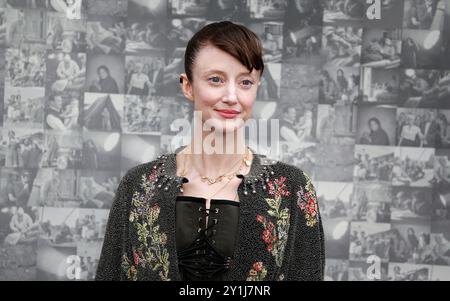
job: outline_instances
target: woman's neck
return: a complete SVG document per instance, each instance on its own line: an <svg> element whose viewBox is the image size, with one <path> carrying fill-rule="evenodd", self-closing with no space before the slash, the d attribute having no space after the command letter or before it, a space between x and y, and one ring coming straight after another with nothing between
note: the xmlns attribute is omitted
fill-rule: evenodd
<svg viewBox="0 0 450 301"><path fill-rule="evenodd" d="M215 178L224 174L228 175L238 170L241 165L243 169L238 173L246 174L248 171L251 164L243 164L242 160L245 158L251 163L253 159L253 155L249 149L248 150L244 139L235 139L233 144L229 143L226 148L225 139L222 147L215 147L201 142L206 140L198 141L194 138L188 146L182 151L187 156L182 156L181 161L182 166L180 166L181 172L185 168L188 170L194 170L196 175L207 176L211 178Z"/></svg>

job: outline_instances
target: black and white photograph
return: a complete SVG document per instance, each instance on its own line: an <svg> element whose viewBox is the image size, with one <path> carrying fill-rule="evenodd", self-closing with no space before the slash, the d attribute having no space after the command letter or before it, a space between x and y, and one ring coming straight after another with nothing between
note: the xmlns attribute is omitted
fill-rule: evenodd
<svg viewBox="0 0 450 301"><path fill-rule="evenodd" d="M433 28L435 24L443 21L444 17L445 1L439 0L404 0L403 28L414 29L420 29L429 30Z"/></svg>
<svg viewBox="0 0 450 301"><path fill-rule="evenodd" d="M389 262L390 243L391 223L385 223L357 222L357 221L351 223L350 230L349 259L352 261L366 261L369 256L373 255L377 256L383 262Z"/></svg>
<svg viewBox="0 0 450 301"><path fill-rule="evenodd" d="M87 93L85 92L83 116L83 128L90 130L108 132L122 132L122 127L121 125L123 116L124 95L118 94Z"/></svg>
<svg viewBox="0 0 450 301"><path fill-rule="evenodd" d="M391 212L392 186L379 182L358 182L360 183L355 183L353 191L353 197L350 205L351 215L351 220L359 222L380 223L389 223L391 220Z"/></svg>
<svg viewBox="0 0 450 301"><path fill-rule="evenodd" d="M344 26L334 27L336 26L324 26L322 36L322 48L324 51L324 57L326 61L326 65L333 65L341 67L359 67L361 62L361 53L363 33L363 29L358 27Z"/></svg>
<svg viewBox="0 0 450 301"><path fill-rule="evenodd" d="M66 15L56 12L55 13L47 12L46 19L46 41L47 49L54 51L60 51L65 53L78 52L85 52L87 47L86 36L86 18L80 18L68 19Z"/></svg>
<svg viewBox="0 0 450 301"><path fill-rule="evenodd" d="M85 89L86 75L86 53L73 53L53 52L47 52L45 77L46 94L56 93L60 93L68 91L82 91Z"/></svg>
<svg viewBox="0 0 450 301"><path fill-rule="evenodd" d="M42 130L26 128L28 129L9 129L3 128L0 134L0 161L4 167L38 168L43 154L43 146L44 134Z"/></svg>
<svg viewBox="0 0 450 301"><path fill-rule="evenodd" d="M154 96L148 96L126 95L125 98L124 113L124 117L122 120L122 128L124 133L156 134L161 131L161 123L163 118L169 118L172 116L162 116L161 111L164 100L162 97ZM178 112L174 110L173 112Z"/></svg>
<svg viewBox="0 0 450 301"><path fill-rule="evenodd" d="M325 281L348 281L349 279L349 275L348 271L349 267L349 263L348 260L332 259L331 257L330 259L326 259L325 268Z"/></svg>
<svg viewBox="0 0 450 301"><path fill-rule="evenodd" d="M388 278L389 281L426 281L430 280L432 266L429 265L404 263L389 263Z"/></svg>
<svg viewBox="0 0 450 301"><path fill-rule="evenodd" d="M450 150L446 149L436 149L435 153L433 193L432 214L432 220L438 221L443 220L450 220L450 176L449 178L450 170Z"/></svg>
<svg viewBox="0 0 450 301"><path fill-rule="evenodd" d="M390 263L403 263L426 264L432 264L432 247L430 243L430 222L419 222L417 221L413 224L396 222L392 224L392 230L390 242L391 243L390 254Z"/></svg>
<svg viewBox="0 0 450 301"><path fill-rule="evenodd" d="M74 208L38 207L38 217L40 230L39 234L37 256L36 263L37 267L36 278L39 281L51 281L76 280L76 272L75 268L77 247L77 241L80 236L77 232L77 222L79 219L79 208Z"/></svg>
<svg viewBox="0 0 450 301"><path fill-rule="evenodd" d="M401 59L400 54L403 53L401 50L402 43L401 39L402 37L402 33L401 29L383 29L377 28L371 29L365 28L363 35L362 46L362 66L366 67L383 68L390 69L399 67Z"/></svg>
<svg viewBox="0 0 450 301"><path fill-rule="evenodd" d="M7 16L6 23L6 45L12 48L20 48L22 44L34 42L35 43L41 43L45 44L47 32L44 25L47 19L43 13L39 10L24 8L18 8L16 9L10 6L6 6L5 12Z"/></svg>
<svg viewBox="0 0 450 301"><path fill-rule="evenodd" d="M206 13L206 19L210 21L216 21L227 20L235 22L248 22L249 18L249 5L255 5L258 3L249 3L244 1L236 0L209 0ZM266 9L266 11L269 10L268 14L270 14L270 9ZM274 1L269 0L269 4ZM262 6L267 7L266 4Z"/></svg>
<svg viewBox="0 0 450 301"><path fill-rule="evenodd" d="M363 67L361 69L360 84L360 103L364 104L371 103L383 105L402 105L401 101L399 101L399 96L401 92L400 75L401 71L397 68L389 69L381 68Z"/></svg>
<svg viewBox="0 0 450 301"><path fill-rule="evenodd" d="M396 109L380 105L361 105L358 107L357 130L357 144L380 145L395 145L396 129Z"/></svg>
<svg viewBox="0 0 450 301"><path fill-rule="evenodd" d="M450 71L418 69L404 69L400 71L399 98L399 105L403 107L438 108L443 108L450 109L450 104L449 98L450 94Z"/></svg>
<svg viewBox="0 0 450 301"><path fill-rule="evenodd" d="M43 128L44 114L45 90L41 87L18 87L6 86L4 96L4 109L3 126L6 128Z"/></svg>
<svg viewBox="0 0 450 301"><path fill-rule="evenodd" d="M47 130L45 134L43 149L43 154L40 167L46 168L69 169L81 168L82 164L82 135L81 131L73 131L69 130L65 131Z"/></svg>
<svg viewBox="0 0 450 301"><path fill-rule="evenodd" d="M334 105L324 105L320 104L318 105L317 120L317 127L316 136L318 141L321 142L338 143L343 140L354 141L356 129L357 113L357 108L351 104L342 103L342 104L337 103Z"/></svg>
<svg viewBox="0 0 450 301"><path fill-rule="evenodd" d="M83 135L82 156L83 160L82 167L84 169L99 170L119 170L120 166L120 160L117 159L121 157L121 148L122 142L120 133L114 132L106 133L108 132L88 131L83 131Z"/></svg>
<svg viewBox="0 0 450 301"><path fill-rule="evenodd" d="M396 186L392 188L391 218L391 222L403 222L414 223L417 221L430 221L432 210L432 202L433 192L431 188L427 187L420 187Z"/></svg>
<svg viewBox="0 0 450 301"><path fill-rule="evenodd" d="M76 208L79 203L78 197L75 190L77 179L77 170L72 169L62 170L55 168L40 168L37 172L29 198L28 206L45 207L71 207Z"/></svg>
<svg viewBox="0 0 450 301"><path fill-rule="evenodd" d="M443 118L447 118L444 114L438 113L437 109L429 109L397 108L397 146L416 147L442 147L442 145L446 143L446 138L443 134L446 130L447 126L443 119Z"/></svg>
<svg viewBox="0 0 450 301"><path fill-rule="evenodd" d="M162 95L163 93L164 86L167 82L165 71L171 67L164 65L164 58L160 57L138 56L125 56L125 69L123 73L125 82L125 94L148 96L155 95Z"/></svg>
<svg viewBox="0 0 450 301"><path fill-rule="evenodd" d="M44 82L46 70L45 61L45 47L39 44L28 44L28 43L18 48L7 48L5 55L6 62L5 71L5 84L10 86L19 87L44 87Z"/></svg>
<svg viewBox="0 0 450 301"><path fill-rule="evenodd" d="M0 252L1 256L0 277L0 281L30 281L36 279L37 242L39 234L39 223L36 214L36 208L16 206L8 206L0 205Z"/></svg>
<svg viewBox="0 0 450 301"><path fill-rule="evenodd" d="M443 31L437 30L402 29L401 64L401 68L428 69L441 69L441 57L443 38Z"/></svg>
<svg viewBox="0 0 450 301"><path fill-rule="evenodd" d="M61 131L72 130L79 130L81 129L83 101L80 91L66 91L59 93L53 93L47 96L46 97L44 124L44 128L48 130L57 130Z"/></svg>
<svg viewBox="0 0 450 301"><path fill-rule="evenodd" d="M91 17L87 22L87 30L86 35L87 51L104 54L120 54L124 53L126 44L126 18L121 17L99 16Z"/></svg>
<svg viewBox="0 0 450 301"><path fill-rule="evenodd" d="M366 5L364 0L349 0L345 1L325 0L324 3L324 12L323 21L325 24L342 25L340 24L357 25L361 25L366 12Z"/></svg>
<svg viewBox="0 0 450 301"><path fill-rule="evenodd" d="M34 181L37 171L36 169L10 168L2 168L0 171L0 187L2 192L3 192L0 196L0 205L10 207L25 207L27 206L31 190L33 186Z"/></svg>
<svg viewBox="0 0 450 301"><path fill-rule="evenodd" d="M353 187L353 182L335 182L317 181L315 187L317 187L320 191L317 196L321 205L322 212L322 216L328 220L349 221L350 219L351 208L351 204L354 198Z"/></svg>
<svg viewBox="0 0 450 301"><path fill-rule="evenodd" d="M270 22L266 21L264 22L253 22L247 25L253 31L258 35L261 40L263 51L263 59L266 64L271 63L277 63L281 62L283 54L283 23L274 21Z"/></svg>
<svg viewBox="0 0 450 301"><path fill-rule="evenodd" d="M129 0L86 0L87 10L87 15L103 15L123 17L127 17L128 3Z"/></svg>
<svg viewBox="0 0 450 301"><path fill-rule="evenodd" d="M149 2L141 0L132 0L128 2L128 16L126 27L126 41L125 52L131 54L144 54L148 55L163 54L166 46L168 45L167 28L167 22L165 22L167 15L167 1L158 0Z"/></svg>
<svg viewBox="0 0 450 301"><path fill-rule="evenodd" d="M319 86L319 104L331 104L346 103L351 104L357 101L359 94L359 87L360 81L359 68L339 67L331 65L320 71L321 78Z"/></svg>
<svg viewBox="0 0 450 301"><path fill-rule="evenodd" d="M396 186L426 187L431 187L434 183L433 179L434 175L434 156L435 148L398 147L396 147L395 150L395 155L392 173L392 184Z"/></svg>
<svg viewBox="0 0 450 301"><path fill-rule="evenodd" d="M82 170L77 173L77 183L76 194L79 198L79 207L83 208L106 209L111 208L119 182L119 172L113 171L83 170Z"/></svg>
<svg viewBox="0 0 450 301"><path fill-rule="evenodd" d="M120 55L110 55L93 53L89 53L87 57L88 65L86 72L86 92L116 94L124 94L125 88L125 80L124 76L125 72L125 66L124 57Z"/></svg>
<svg viewBox="0 0 450 301"><path fill-rule="evenodd" d="M368 182L381 183L385 185L390 184L392 177L392 171L395 158L395 147L391 146L360 145L359 145L355 145L354 167L353 171L354 177L354 181L358 183L361 182Z"/></svg>
<svg viewBox="0 0 450 301"><path fill-rule="evenodd" d="M271 20L279 20L283 19L285 13L286 5L286 0L272 0L264 1L252 0L248 0L247 3L248 11L249 9L250 18L254 19ZM226 2L224 1L218 1L221 2Z"/></svg>
<svg viewBox="0 0 450 301"><path fill-rule="evenodd" d="M205 16L208 6L209 0L187 0L189 1L181 0L169 0L169 9L172 17L201 17Z"/></svg>

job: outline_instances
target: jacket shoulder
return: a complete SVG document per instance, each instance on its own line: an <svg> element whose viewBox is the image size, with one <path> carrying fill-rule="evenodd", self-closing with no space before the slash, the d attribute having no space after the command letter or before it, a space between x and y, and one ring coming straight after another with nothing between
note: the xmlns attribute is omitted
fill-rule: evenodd
<svg viewBox="0 0 450 301"><path fill-rule="evenodd" d="M274 178L286 177L287 181L289 181L293 187L305 186L311 184L311 179L308 173L302 169L298 167L288 163L281 161L276 160L272 160L272 169L274 172Z"/></svg>

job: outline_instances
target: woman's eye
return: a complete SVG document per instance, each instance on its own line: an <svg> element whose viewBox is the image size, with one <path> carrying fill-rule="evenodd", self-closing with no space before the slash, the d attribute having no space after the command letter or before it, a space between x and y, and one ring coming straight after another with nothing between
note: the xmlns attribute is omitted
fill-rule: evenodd
<svg viewBox="0 0 450 301"><path fill-rule="evenodd" d="M207 79L213 83L220 83L221 81L220 77L216 76L212 76L214 77L209 77L211 78Z"/></svg>
<svg viewBox="0 0 450 301"><path fill-rule="evenodd" d="M251 87L253 84L253 82L249 80L243 80L242 82L244 86Z"/></svg>

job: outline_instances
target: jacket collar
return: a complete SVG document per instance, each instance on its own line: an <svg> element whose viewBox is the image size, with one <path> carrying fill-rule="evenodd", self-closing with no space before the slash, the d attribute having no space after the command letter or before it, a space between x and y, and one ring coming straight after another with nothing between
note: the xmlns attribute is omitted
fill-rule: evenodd
<svg viewBox="0 0 450 301"><path fill-rule="evenodd" d="M261 206L260 200L264 200L267 196L268 190L267 184L272 178L274 174L273 165L278 161L270 160L264 155L258 154L250 147L253 154L253 158L249 172L245 175L239 174L236 176L244 180L239 184L238 191L240 206L240 214L237 237L235 245L235 249L228 276L228 280L238 279L245 280L252 265L251 256L248 256L248 243L255 240L254 233L248 230L248 225L254 222L255 216L258 206ZM183 184L188 182L188 178L176 175L176 155L181 149L179 148L174 152L158 156L157 162L153 167L157 171L156 187L161 190L164 201L162 206L171 213L167 215L168 247L170 266L170 278L174 280L181 280L178 264L176 246L176 219L175 215L176 207L176 199L178 194L182 189Z"/></svg>
<svg viewBox="0 0 450 301"><path fill-rule="evenodd" d="M237 174L237 178L242 178L244 183L243 192L244 196L251 193L255 194L259 183L259 185L263 190L267 190L267 184L274 172L272 166L276 161L268 158L264 155L256 153L253 148L249 147L253 154L253 160L249 172L246 174ZM173 184L177 187L176 192L182 191L182 185L190 181L185 176L178 176L176 173L177 168L176 163L176 154L180 152L183 147L181 147L174 151L174 152L158 156L157 165L154 166L155 169L159 163L162 168L158 176L159 185L156 187L162 189L165 191L169 191Z"/></svg>

